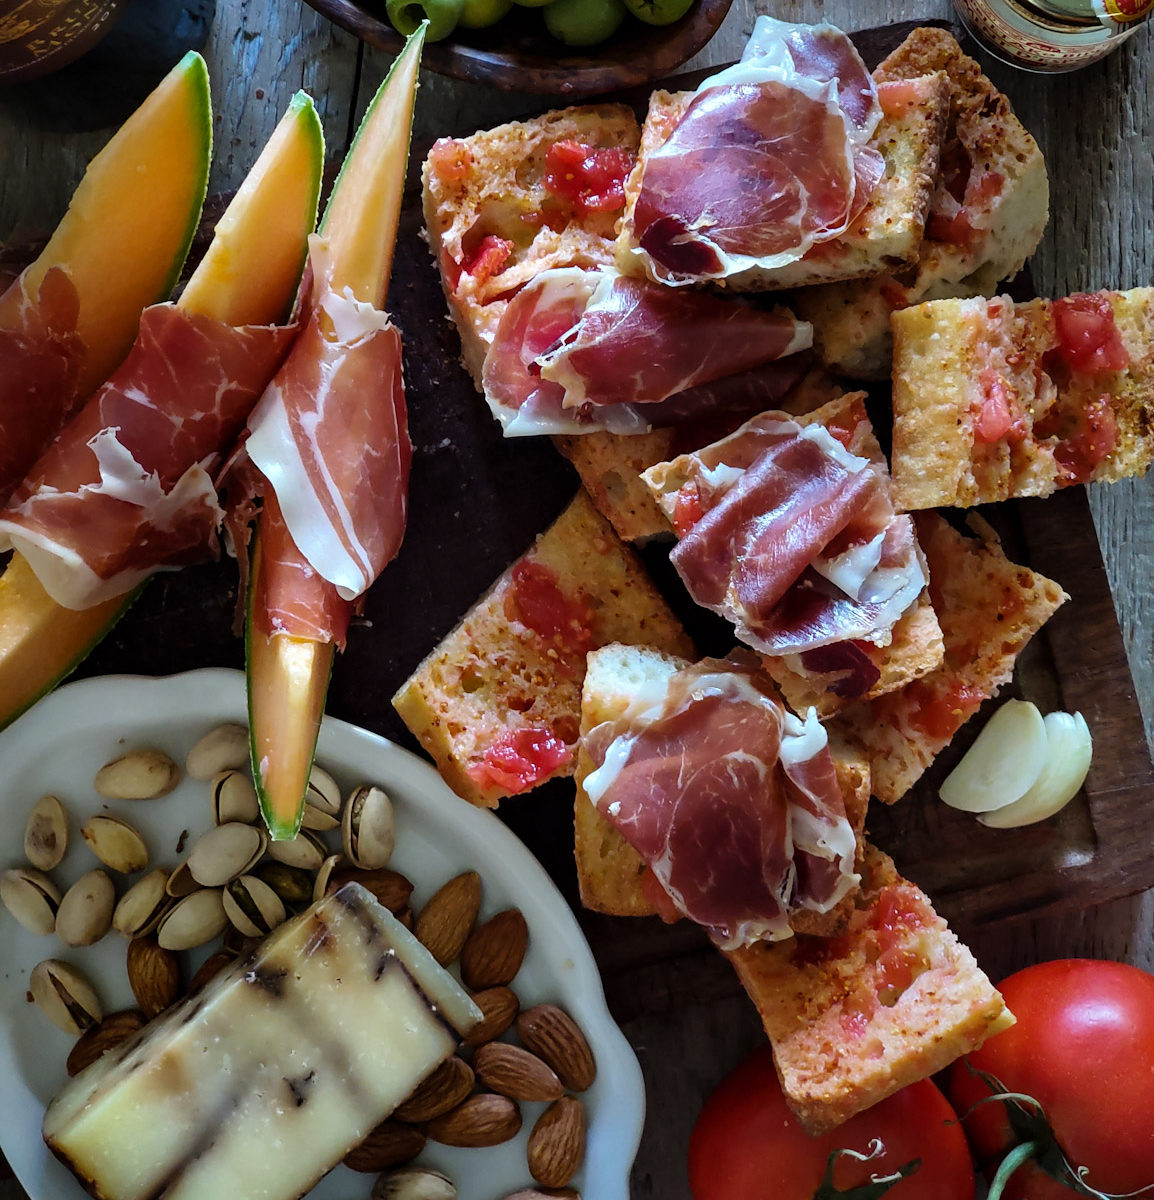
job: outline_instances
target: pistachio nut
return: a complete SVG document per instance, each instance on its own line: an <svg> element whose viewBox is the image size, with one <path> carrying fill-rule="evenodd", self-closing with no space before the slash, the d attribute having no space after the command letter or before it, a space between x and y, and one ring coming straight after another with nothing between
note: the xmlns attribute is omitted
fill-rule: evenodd
<svg viewBox="0 0 1154 1200"><path fill-rule="evenodd" d="M318 870L326 856L326 849L322 841L312 832L302 831L295 839L281 841L272 841L268 843L268 853L271 858L280 863L310 871Z"/></svg>
<svg viewBox="0 0 1154 1200"><path fill-rule="evenodd" d="M321 811L338 818L338 825L341 811L341 794L339 786L330 774L322 768L314 764L311 769L306 794L306 802Z"/></svg>
<svg viewBox="0 0 1154 1200"><path fill-rule="evenodd" d="M61 862L67 850L68 838L68 825L67 814L61 801L55 795L45 795L38 800L31 809L25 831L24 846L25 856L32 866L45 871L53 869Z"/></svg>
<svg viewBox="0 0 1154 1200"><path fill-rule="evenodd" d="M320 833L328 832L340 828L340 818L329 813L307 801L303 809L301 827L304 829Z"/></svg>
<svg viewBox="0 0 1154 1200"><path fill-rule="evenodd" d="M314 900L312 875L306 870L279 862L266 860L258 865L253 873L264 882L268 884L287 906L293 908L306 906Z"/></svg>
<svg viewBox="0 0 1154 1200"><path fill-rule="evenodd" d="M311 899L314 903L320 901L327 893L329 882L334 870L346 863L343 854L333 854L326 857L317 872L314 880Z"/></svg>
<svg viewBox="0 0 1154 1200"><path fill-rule="evenodd" d="M218 825L234 822L249 824L255 823L260 817L259 801L252 780L242 771L230 768L215 775L211 783L211 795L214 823Z"/></svg>
<svg viewBox="0 0 1154 1200"><path fill-rule="evenodd" d="M371 870L386 866L390 859L395 845L395 822L391 798L380 788L363 784L352 792L344 811L342 821L342 838L345 854L359 868Z"/></svg>
<svg viewBox="0 0 1154 1200"><path fill-rule="evenodd" d="M191 894L200 888L200 884L192 876L187 859L176 867L170 874L166 883L165 890L169 897L178 899Z"/></svg>
<svg viewBox="0 0 1154 1200"><path fill-rule="evenodd" d="M382 1173L375 1182L371 1194L372 1200L456 1200L457 1189L450 1179L439 1172L426 1168L409 1166L395 1169Z"/></svg>
<svg viewBox="0 0 1154 1200"><path fill-rule="evenodd" d="M220 887L239 877L251 868L263 856L269 837L264 829L235 822L230 822L211 829L197 840L187 858L189 870L195 882L207 887Z"/></svg>
<svg viewBox="0 0 1154 1200"><path fill-rule="evenodd" d="M0 873L0 900L18 922L29 932L39 935L48 935L54 932L61 893L52 879L41 871L29 868L14 868Z"/></svg>
<svg viewBox="0 0 1154 1200"><path fill-rule="evenodd" d="M285 920L286 910L283 901L269 885L253 875L244 875L229 883L225 889L222 897L225 911L230 921L243 935L254 937L264 937Z"/></svg>
<svg viewBox="0 0 1154 1200"><path fill-rule="evenodd" d="M168 755L156 749L139 749L125 754L107 763L97 772L94 782L95 789L101 797L116 800L148 800L167 794L175 788L180 778L179 768Z"/></svg>
<svg viewBox="0 0 1154 1200"><path fill-rule="evenodd" d="M36 964L30 975L29 988L34 1002L52 1022L67 1033L78 1035L99 1022L103 1016L103 1009L95 992L88 980L74 967L60 960L48 959Z"/></svg>
<svg viewBox="0 0 1154 1200"><path fill-rule="evenodd" d="M229 923L224 909L221 890L217 888L207 888L192 893L179 900L162 918L157 928L157 937L160 947L171 950L191 949L204 944L221 934Z"/></svg>
<svg viewBox="0 0 1154 1200"><path fill-rule="evenodd" d="M147 866L149 857L147 847L140 833L126 822L114 817L103 815L94 815L81 828L81 835L98 859L113 870L125 874L139 872Z"/></svg>
<svg viewBox="0 0 1154 1200"><path fill-rule="evenodd" d="M240 724L226 723L211 730L196 742L186 757L185 769L188 776L195 780L208 780L227 770L242 768L249 762L250 752L248 730Z"/></svg>
<svg viewBox="0 0 1154 1200"><path fill-rule="evenodd" d="M166 890L170 875L169 871L158 867L137 881L121 898L114 910L112 924L116 931L130 939L153 931L169 905L170 898Z"/></svg>
<svg viewBox="0 0 1154 1200"><path fill-rule="evenodd" d="M115 888L109 876L100 868L85 873L64 895L57 910L55 933L65 945L77 947L92 945L104 937L111 927L115 898Z"/></svg>

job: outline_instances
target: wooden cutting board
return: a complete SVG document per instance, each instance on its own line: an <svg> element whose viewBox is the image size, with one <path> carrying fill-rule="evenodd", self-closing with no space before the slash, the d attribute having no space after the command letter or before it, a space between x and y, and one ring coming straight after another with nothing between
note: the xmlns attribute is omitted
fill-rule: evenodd
<svg viewBox="0 0 1154 1200"><path fill-rule="evenodd" d="M961 929L1097 904L1154 885L1154 859L1148 848L1146 809L1154 797L1154 779L1121 636L1084 491L1078 487L1048 499L1006 503L982 511L1001 533L1010 556L1057 580L1073 597L1023 654L1011 693L1034 700L1044 709L1082 710L1095 737L1095 757L1085 790L1056 820L1021 830L993 831L937 802L936 785L976 734L979 721L964 730L910 796L891 810L875 803L868 821L870 836L894 855L902 871L926 889L943 915ZM414 451L409 528L400 554L373 589L333 673L328 712L417 749L393 710L389 699L402 681L496 577L566 505L578 487L577 475L545 439L505 439L458 362L459 346L421 230L419 195L414 188L406 199L389 306L404 335L406 383ZM124 672L163 674L205 666L243 666L241 641L231 633L236 596L235 565L227 561L158 577L78 675ZM611 1002L620 1020L686 996L729 995L737 989L731 973L697 930L662 927L656 920L622 921L582 913L583 924L601 964ZM572 783L556 781L503 806L500 815L536 853L576 909L579 905L572 856ZM725 627L693 606L669 566L666 547L645 547L644 560L705 653L724 653L733 642ZM854 35L871 66L901 40L911 26L895 26ZM414 146L414 178L427 146Z"/></svg>

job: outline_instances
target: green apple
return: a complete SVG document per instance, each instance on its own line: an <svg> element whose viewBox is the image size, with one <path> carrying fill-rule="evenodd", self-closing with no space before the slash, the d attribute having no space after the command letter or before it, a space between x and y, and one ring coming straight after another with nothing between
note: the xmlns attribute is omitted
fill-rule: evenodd
<svg viewBox="0 0 1154 1200"><path fill-rule="evenodd" d="M590 46L604 41L616 31L626 16L626 10L621 0L554 0L544 11L545 23L550 33L560 41L570 46Z"/></svg>
<svg viewBox="0 0 1154 1200"><path fill-rule="evenodd" d="M630 13L646 24L660 26L670 24L680 19L692 6L695 0L623 0Z"/></svg>
<svg viewBox="0 0 1154 1200"><path fill-rule="evenodd" d="M514 0L465 0L459 23L463 28L472 29L486 28L494 24L506 15L513 5Z"/></svg>
<svg viewBox="0 0 1154 1200"><path fill-rule="evenodd" d="M424 20L430 22L424 38L426 42L435 42L448 37L458 25L464 5L464 0L386 0L386 12L393 26L405 37L412 36Z"/></svg>

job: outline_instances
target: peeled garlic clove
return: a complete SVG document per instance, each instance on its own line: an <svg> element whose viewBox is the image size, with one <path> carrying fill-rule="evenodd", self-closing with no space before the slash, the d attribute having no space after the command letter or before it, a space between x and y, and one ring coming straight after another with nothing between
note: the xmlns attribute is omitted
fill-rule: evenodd
<svg viewBox="0 0 1154 1200"><path fill-rule="evenodd" d="M1047 758L1041 773L1031 788L1017 801L979 818L982 824L995 828L1014 828L1046 819L1055 814L1075 796L1084 783L1092 758L1092 740L1087 724L1080 713L1052 712L1043 719L1047 737Z"/></svg>
<svg viewBox="0 0 1154 1200"><path fill-rule="evenodd" d="M1046 762L1047 736L1042 716L1034 704L1011 699L995 712L961 760L940 786L940 798L950 807L972 813L986 813L1008 806L1024 795L1038 779Z"/></svg>

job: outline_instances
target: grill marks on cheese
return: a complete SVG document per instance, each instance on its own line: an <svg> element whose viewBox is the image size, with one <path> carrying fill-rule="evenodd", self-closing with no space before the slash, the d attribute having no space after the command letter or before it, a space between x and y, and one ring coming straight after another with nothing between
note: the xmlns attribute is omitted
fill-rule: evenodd
<svg viewBox="0 0 1154 1200"><path fill-rule="evenodd" d="M797 26L760 17L740 63L707 79L664 144L647 157L633 219L637 241L667 283L723 278L755 266L774 268L796 261L814 247L842 235L865 206L884 172L884 160L867 142L883 115L874 82L848 36L831 26Z"/></svg>
<svg viewBox="0 0 1154 1200"><path fill-rule="evenodd" d="M678 911L705 927L723 949L790 936L789 914L801 908L826 913L858 883L853 868L857 840L847 819L825 733L812 711L805 723L787 712L749 665L736 661L707 660L675 672L654 695L640 696L623 716L592 728L582 741L596 768L584 780L585 793L642 857Z"/></svg>
<svg viewBox="0 0 1154 1200"><path fill-rule="evenodd" d="M128 592L157 569L174 568L211 557L217 550L216 529L221 516L212 475L244 426L251 409L285 355L297 329L290 326L233 326L162 303L144 310L134 348L113 377L94 394L33 467L0 516L0 544L23 552L54 601L78 610Z"/></svg>

